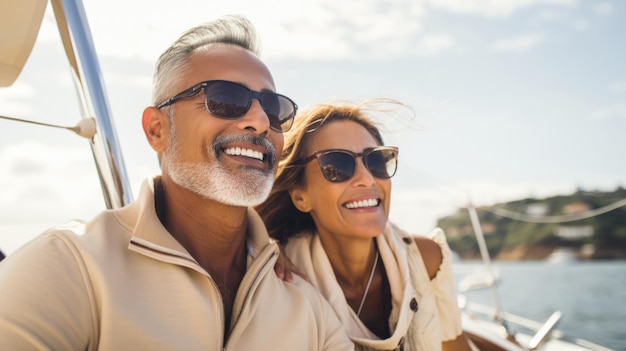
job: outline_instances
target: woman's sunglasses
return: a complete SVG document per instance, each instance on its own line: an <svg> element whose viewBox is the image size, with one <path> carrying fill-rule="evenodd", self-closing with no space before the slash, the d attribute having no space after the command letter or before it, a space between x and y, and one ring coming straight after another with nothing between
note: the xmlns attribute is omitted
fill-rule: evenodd
<svg viewBox="0 0 626 351"><path fill-rule="evenodd" d="M377 147L364 149L362 153L355 153L349 150L337 149L332 149L317 151L310 156L295 162L294 166L306 165L315 158L317 159L322 173L327 180L331 182L343 182L352 178L356 170L356 158L361 156L366 169L375 177L385 179L391 178L395 173L397 168L398 148L390 146L381 146Z"/></svg>
<svg viewBox="0 0 626 351"><path fill-rule="evenodd" d="M217 117L225 119L236 119L242 117L249 109L252 103L252 99L255 98L260 101L261 106L269 119L271 129L280 132L287 132L292 126L297 109L297 105L290 99L283 95L268 91L260 92L254 91L243 85L235 82L219 80L212 80L199 83L167 100L157 105L158 109L172 104L181 99L195 96L203 88L205 97L205 105L208 111Z"/></svg>

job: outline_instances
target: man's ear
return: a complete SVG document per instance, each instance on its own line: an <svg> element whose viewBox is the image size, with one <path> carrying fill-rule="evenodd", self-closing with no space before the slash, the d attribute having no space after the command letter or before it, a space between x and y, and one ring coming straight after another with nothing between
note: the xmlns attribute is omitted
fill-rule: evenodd
<svg viewBox="0 0 626 351"><path fill-rule="evenodd" d="M293 188L289 190L289 194L294 205L298 210L302 212L307 213L311 211L311 206L308 198L307 193L300 188Z"/></svg>
<svg viewBox="0 0 626 351"><path fill-rule="evenodd" d="M142 117L142 125L146 138L153 149L159 154L166 150L168 146L170 126L170 118L166 113L152 106L144 109Z"/></svg>

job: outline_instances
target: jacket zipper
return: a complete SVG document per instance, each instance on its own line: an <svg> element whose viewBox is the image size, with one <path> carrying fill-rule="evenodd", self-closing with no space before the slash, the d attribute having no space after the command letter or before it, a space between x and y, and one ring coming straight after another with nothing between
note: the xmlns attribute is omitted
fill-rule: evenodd
<svg viewBox="0 0 626 351"><path fill-rule="evenodd" d="M250 271L246 272L237 292L233 307L233 318L231 322L231 326L223 326L231 328L228 339L222 347L222 351L226 351L228 342L233 336L233 332L236 328L240 316L246 306L244 303L249 295L252 294L251 287L255 281L257 281L261 275L260 273L264 270L271 269L270 263L278 256L278 252L273 245L263 249L256 260L258 262L252 266ZM245 296L240 294L245 291ZM262 257L266 255L269 257Z"/></svg>

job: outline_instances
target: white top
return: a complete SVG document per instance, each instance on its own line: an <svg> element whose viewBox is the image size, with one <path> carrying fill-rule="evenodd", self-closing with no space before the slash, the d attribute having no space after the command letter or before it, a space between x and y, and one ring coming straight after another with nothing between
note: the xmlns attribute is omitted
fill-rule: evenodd
<svg viewBox="0 0 626 351"><path fill-rule="evenodd" d="M443 231L437 227L430 236L441 248L443 259L436 277L431 281L423 261L413 237L390 222L384 232L376 238L378 249L388 277L392 298L392 309L389 320L389 324L392 334L389 338L381 340L366 327L348 304L334 274L332 267L317 235L302 233L289 240L286 249L287 256L306 274L329 302L359 350L393 350L403 345L403 350L441 350L441 342L454 339L462 333L460 311L457 305L456 291L451 266L451 253Z"/></svg>

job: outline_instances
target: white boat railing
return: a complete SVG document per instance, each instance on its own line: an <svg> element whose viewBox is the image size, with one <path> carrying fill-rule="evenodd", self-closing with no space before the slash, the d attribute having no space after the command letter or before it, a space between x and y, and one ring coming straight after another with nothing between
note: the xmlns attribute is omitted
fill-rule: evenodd
<svg viewBox="0 0 626 351"><path fill-rule="evenodd" d="M531 332L536 336L549 334L551 339L560 340L586 348L590 350L601 351L613 351L613 350L583 339L569 336L559 330L554 328L560 317L560 312L556 311L548 319L545 323L543 323L514 314L507 312L501 312L501 317L511 325L515 325L523 328ZM492 307L468 301L462 295L460 298L460 305L464 313L472 317L483 319L488 321L492 321L496 313L496 309ZM542 347L537 339L535 342L536 348ZM548 339L543 340L548 342Z"/></svg>
<svg viewBox="0 0 626 351"><path fill-rule="evenodd" d="M521 317L517 315L505 312L502 310L497 288L497 277L494 273L491 262L485 239L476 209L470 200L467 208L472 226L478 243L481 256L484 265L488 275L482 280L482 284L473 284L480 287L487 287L491 290L495 307L490 307L470 302L463 296L459 296L459 304L465 313L471 315L478 313L485 317L487 321L497 323L503 331L506 339L514 340L518 339L517 333L513 332L509 325L510 322L533 332L525 347L529 350L537 350L553 339L559 340L591 350L602 351L612 351L612 350L583 339L566 336L564 333L556 329L562 315L560 311L556 311L543 323Z"/></svg>
<svg viewBox="0 0 626 351"><path fill-rule="evenodd" d="M100 68L83 4L77 0L51 0L58 26L64 45L66 53L76 75L75 80L79 93L83 110L84 118L96 117L97 133L91 142L91 146L98 172L107 208L116 208L124 206L132 201L131 188L113 120L111 115Z"/></svg>
<svg viewBox="0 0 626 351"><path fill-rule="evenodd" d="M478 243L481 256L488 275L487 280L489 282L488 286L492 292L493 300L495 305L494 318L505 330L507 337L513 338L505 319L502 317L502 313L500 300L495 282L496 281L487 247L481 225L480 224L476 210L471 201L468 206L468 210L473 229Z"/></svg>

